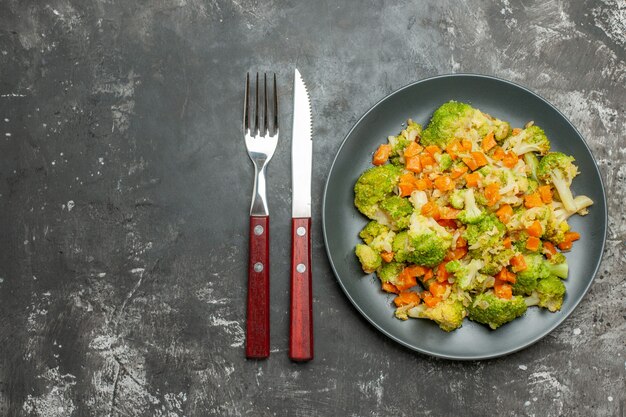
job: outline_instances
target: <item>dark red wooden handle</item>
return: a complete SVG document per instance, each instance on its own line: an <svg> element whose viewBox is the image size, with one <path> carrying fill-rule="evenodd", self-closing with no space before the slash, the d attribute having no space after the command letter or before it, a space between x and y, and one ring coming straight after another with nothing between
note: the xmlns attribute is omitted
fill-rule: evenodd
<svg viewBox="0 0 626 417"><path fill-rule="evenodd" d="M250 216L249 245L249 258L248 281L246 336L246 358L267 358L270 353L269 287L270 266L269 261L269 217L260 217Z"/></svg>
<svg viewBox="0 0 626 417"><path fill-rule="evenodd" d="M289 356L292 361L307 361L313 359L313 331L312 298L311 251L310 237L311 218L292 218L292 247L291 270L290 332Z"/></svg>

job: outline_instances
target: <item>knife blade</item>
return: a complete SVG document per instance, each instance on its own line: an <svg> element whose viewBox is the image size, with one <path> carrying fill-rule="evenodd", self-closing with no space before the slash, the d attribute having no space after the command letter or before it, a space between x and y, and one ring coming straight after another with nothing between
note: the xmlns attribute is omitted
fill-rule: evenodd
<svg viewBox="0 0 626 417"><path fill-rule="evenodd" d="M313 327L312 302L311 245L311 188L312 166L312 120L309 94L306 86L299 71L295 68L294 75L294 104L292 142L292 252L291 261L290 336L289 357L294 361L307 361L313 359Z"/></svg>

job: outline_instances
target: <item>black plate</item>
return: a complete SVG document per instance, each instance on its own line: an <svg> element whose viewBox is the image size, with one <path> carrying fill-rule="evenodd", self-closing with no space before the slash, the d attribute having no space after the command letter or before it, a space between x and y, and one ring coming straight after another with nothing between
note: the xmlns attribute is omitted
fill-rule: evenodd
<svg viewBox="0 0 626 417"><path fill-rule="evenodd" d="M588 290L598 270L605 243L607 220L605 193L599 171L590 151L581 135L562 113L541 97L525 88L505 80L483 75L458 74L440 76L416 82L400 89L378 102L359 120L346 136L332 164L325 188L323 206L323 230L328 257L339 283L354 306L379 330L394 340L416 351L448 359L471 360L493 358L525 348L548 334L569 316ZM354 247L359 241L358 234L368 221L353 206L353 186L360 174L371 165L372 152L391 135L397 135L408 117L425 126L435 109L448 100L464 101L496 117L510 122L513 127L521 127L531 120L544 129L552 144L552 149L573 155L581 173L574 181L572 189L575 195L585 194L595 202L587 216L573 216L568 223L583 236L567 255L571 273L566 283L567 292L561 311L553 313L537 308L529 308L524 316L494 331L485 326L466 320L461 328L447 334L434 323L426 320L401 321L395 318L392 297L382 292L375 276L364 275L354 254Z"/></svg>

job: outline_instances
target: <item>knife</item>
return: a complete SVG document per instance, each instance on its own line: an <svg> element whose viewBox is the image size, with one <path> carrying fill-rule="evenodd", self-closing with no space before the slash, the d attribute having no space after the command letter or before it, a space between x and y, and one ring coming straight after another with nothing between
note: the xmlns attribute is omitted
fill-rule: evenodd
<svg viewBox="0 0 626 417"><path fill-rule="evenodd" d="M292 245L291 270L290 325L290 335L289 356L292 361L307 361L313 359L313 330L312 297L311 250L311 188L312 166L312 121L309 94L299 71L295 68L294 79L294 103L292 145Z"/></svg>

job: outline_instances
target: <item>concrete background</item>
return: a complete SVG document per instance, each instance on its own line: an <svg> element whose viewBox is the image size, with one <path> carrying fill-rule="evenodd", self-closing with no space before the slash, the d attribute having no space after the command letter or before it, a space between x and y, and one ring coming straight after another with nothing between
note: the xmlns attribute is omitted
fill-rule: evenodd
<svg viewBox="0 0 626 417"><path fill-rule="evenodd" d="M328 1L172 0L140 1L104 0L53 0L46 2L4 0L0 1L0 416L454 416L624 416L626 371L625 198L626 3L622 0L580 1ZM402 348L374 330L350 305L332 275L323 248L320 216L322 189L332 159L349 127L379 98L410 82L439 73L476 72L504 77L533 89L560 108L586 137L602 170L609 198L609 234L601 269L588 295L568 320L548 337L522 352L488 362L460 363L433 359ZM272 222L272 358L263 362L247 362L243 355L248 212L253 173L243 145L240 127L244 73L248 71L276 71L281 88L283 135L268 174ZM290 226L290 165L291 73L297 65L310 86L314 116L314 291L316 359L306 365L291 364L287 357Z"/></svg>

